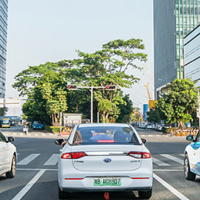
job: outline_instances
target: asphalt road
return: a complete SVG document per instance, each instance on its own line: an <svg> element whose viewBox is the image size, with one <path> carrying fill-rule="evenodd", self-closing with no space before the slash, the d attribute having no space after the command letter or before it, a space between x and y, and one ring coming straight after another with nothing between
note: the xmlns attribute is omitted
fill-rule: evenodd
<svg viewBox="0 0 200 200"><path fill-rule="evenodd" d="M20 200L18 199L27 200L58 200L57 177L57 171L56 160L59 154L60 147L54 144L55 136L53 137L47 134L44 138L42 135L35 135L34 131L31 136L21 136L16 134L14 143L18 151L18 161L16 177L12 179L7 179L3 176L0 176L0 200ZM143 129L138 129L138 133L140 134L141 138L145 138L147 141L146 145L152 154L154 166L154 176L152 200L175 200L179 199L188 200L186 199L196 200L200 200L200 192L199 188L200 184L200 177L197 177L196 182L186 181L183 174L183 153L185 148L188 143L185 138L172 136L172 137L163 135L162 133ZM71 199L76 200L86 199L89 200L97 200L104 199L103 193L80 193L78 194L73 194ZM137 192L122 192L118 193L110 193L110 199L122 200L139 199ZM9 131L9 135L13 131L13 134L17 132L17 129L13 128L13 130Z"/></svg>

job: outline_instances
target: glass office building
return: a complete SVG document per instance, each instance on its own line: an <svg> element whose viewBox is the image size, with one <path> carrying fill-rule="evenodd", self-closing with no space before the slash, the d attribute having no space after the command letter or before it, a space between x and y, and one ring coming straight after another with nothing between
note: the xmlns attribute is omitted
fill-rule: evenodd
<svg viewBox="0 0 200 200"><path fill-rule="evenodd" d="M6 63L7 45L7 28L8 10L8 0L0 0L0 98L4 98L5 96L5 92L6 74Z"/></svg>
<svg viewBox="0 0 200 200"><path fill-rule="evenodd" d="M155 93L155 98L157 99L160 90L166 84L171 82L177 78L184 78L184 37L200 23L200 0L154 0L154 55L154 71Z"/></svg>
<svg viewBox="0 0 200 200"><path fill-rule="evenodd" d="M197 81L196 84L196 86L200 86L200 25L198 25L195 29L188 34L184 39L184 61L185 65L184 66L185 78L191 78L192 81Z"/></svg>

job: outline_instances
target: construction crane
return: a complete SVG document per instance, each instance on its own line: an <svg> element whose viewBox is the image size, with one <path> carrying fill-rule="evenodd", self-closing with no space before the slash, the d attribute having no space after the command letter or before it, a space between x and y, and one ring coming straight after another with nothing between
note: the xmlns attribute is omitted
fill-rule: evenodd
<svg viewBox="0 0 200 200"><path fill-rule="evenodd" d="M148 89L149 82L145 85L144 86L146 87L149 99L149 100L153 100L153 97L152 92L150 96L149 87Z"/></svg>

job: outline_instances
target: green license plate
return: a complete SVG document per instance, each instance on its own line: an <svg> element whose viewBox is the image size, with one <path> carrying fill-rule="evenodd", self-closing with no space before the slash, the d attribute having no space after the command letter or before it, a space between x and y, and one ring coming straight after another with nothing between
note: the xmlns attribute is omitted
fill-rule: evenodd
<svg viewBox="0 0 200 200"><path fill-rule="evenodd" d="M94 178L94 186L121 186L121 179L119 178Z"/></svg>

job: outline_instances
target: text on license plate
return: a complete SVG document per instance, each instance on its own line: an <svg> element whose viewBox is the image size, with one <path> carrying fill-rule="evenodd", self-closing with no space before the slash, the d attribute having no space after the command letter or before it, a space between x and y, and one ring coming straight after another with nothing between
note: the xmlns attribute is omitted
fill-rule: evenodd
<svg viewBox="0 0 200 200"><path fill-rule="evenodd" d="M94 186L120 186L121 184L121 179L119 178L94 178Z"/></svg>

